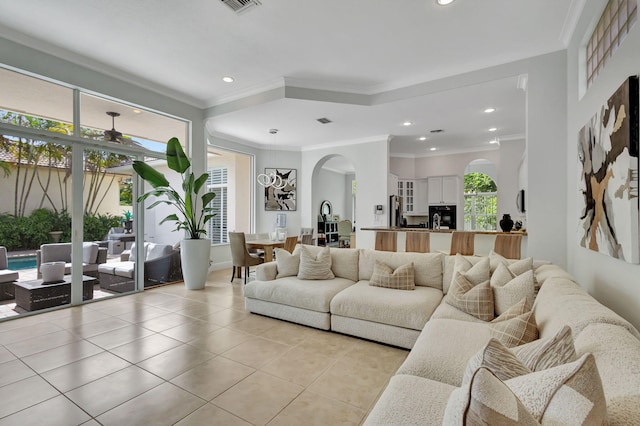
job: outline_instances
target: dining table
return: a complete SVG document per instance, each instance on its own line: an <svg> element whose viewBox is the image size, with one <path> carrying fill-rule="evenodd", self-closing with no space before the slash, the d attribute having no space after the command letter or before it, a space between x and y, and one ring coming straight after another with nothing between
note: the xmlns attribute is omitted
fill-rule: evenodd
<svg viewBox="0 0 640 426"><path fill-rule="evenodd" d="M273 252L274 248L284 248L284 241L276 241L268 239L259 239L255 240L246 241L247 248L254 249L264 249L264 257L265 263L273 261Z"/></svg>

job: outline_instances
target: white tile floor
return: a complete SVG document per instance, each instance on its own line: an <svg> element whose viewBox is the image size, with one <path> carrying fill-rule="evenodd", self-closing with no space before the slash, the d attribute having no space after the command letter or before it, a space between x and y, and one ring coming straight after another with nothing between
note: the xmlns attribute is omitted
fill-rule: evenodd
<svg viewBox="0 0 640 426"><path fill-rule="evenodd" d="M131 295L0 323L0 425L76 424L97 425L189 425L210 424L233 425L357 425L361 423L386 384L408 353L404 350L252 314L245 312L241 280L228 283L229 270L212 273L204 291L186 291L181 283Z"/></svg>

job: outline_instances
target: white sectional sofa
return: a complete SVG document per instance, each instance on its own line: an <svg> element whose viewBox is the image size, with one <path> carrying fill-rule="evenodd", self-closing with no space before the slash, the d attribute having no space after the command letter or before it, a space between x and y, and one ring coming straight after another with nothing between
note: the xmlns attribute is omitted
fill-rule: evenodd
<svg viewBox="0 0 640 426"><path fill-rule="evenodd" d="M397 253L331 248L331 268L336 278L324 280L303 280L294 275L279 277L277 261L258 266L255 280L245 285L245 303L248 311L327 330L331 330L401 347L411 350L406 360L393 377L366 420L366 425L445 424L463 424L461 418L452 419L451 413L458 411L470 416L472 404L455 406L461 395L476 395L475 383L485 379L487 368L480 368L470 383L463 380L468 364L493 341L492 325L450 305L445 299L454 274L455 257L432 253ZM542 346L569 328L577 361L505 381L507 386L520 387L531 375L534 382L545 382L540 376L582 362L581 367L594 359L599 377L587 383L602 394L602 407L594 406L589 417L581 418L572 411L575 406L584 409L584 404L563 403L562 415L575 415L572 420L553 418L553 413L536 419L543 424L585 424L601 418L598 410L606 405L605 419L612 425L640 424L640 333L627 321L595 300L582 289L567 272L556 265L534 263L534 273L539 289L532 311L540 338L533 342ZM409 291L370 286L369 281L376 260L395 268L413 261L415 273L415 290ZM497 406L513 414L513 406L504 401ZM481 257L465 257L471 263L482 261ZM566 397L564 388L553 397ZM321 248L312 247L307 249L317 254ZM534 392L534 400L546 392ZM526 397L517 396L530 404ZM491 261L501 262L498 256Z"/></svg>

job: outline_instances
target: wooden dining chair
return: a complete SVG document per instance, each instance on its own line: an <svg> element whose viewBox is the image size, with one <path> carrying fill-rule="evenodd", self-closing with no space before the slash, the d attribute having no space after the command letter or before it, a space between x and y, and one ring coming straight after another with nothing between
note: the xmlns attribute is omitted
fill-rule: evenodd
<svg viewBox="0 0 640 426"><path fill-rule="evenodd" d="M247 282L250 270L250 266L255 266L265 262L263 261L265 260L255 255L250 254L246 245L245 234L242 232L229 232L229 240L231 251L233 268L232 272L231 283L235 277L236 268L239 268L239 272L244 266L245 270L244 284L248 283Z"/></svg>
<svg viewBox="0 0 640 426"><path fill-rule="evenodd" d="M406 232L406 241L405 252L413 252L426 253L430 252L430 233L426 232Z"/></svg>
<svg viewBox="0 0 640 426"><path fill-rule="evenodd" d="M283 248L289 252L289 253L293 253L298 241L299 236L292 236L286 238Z"/></svg>
<svg viewBox="0 0 640 426"><path fill-rule="evenodd" d="M494 251L508 259L521 259L521 254L522 234L497 234L496 239L494 245Z"/></svg>
<svg viewBox="0 0 640 426"><path fill-rule="evenodd" d="M458 253L470 256L474 254L474 242L475 234L474 232L454 231L452 235L450 251L449 255L454 255Z"/></svg>
<svg viewBox="0 0 640 426"><path fill-rule="evenodd" d="M376 231L375 240L375 250L382 251L388 251L397 252L397 232Z"/></svg>

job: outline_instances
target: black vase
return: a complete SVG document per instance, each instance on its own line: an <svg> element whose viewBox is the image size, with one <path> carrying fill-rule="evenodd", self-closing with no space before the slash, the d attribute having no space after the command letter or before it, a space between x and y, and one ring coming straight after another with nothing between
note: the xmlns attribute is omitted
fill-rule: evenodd
<svg viewBox="0 0 640 426"><path fill-rule="evenodd" d="M502 219L501 219L499 223L501 228L503 232L509 232L512 230L514 223L515 222L511 219L510 214L504 214Z"/></svg>

